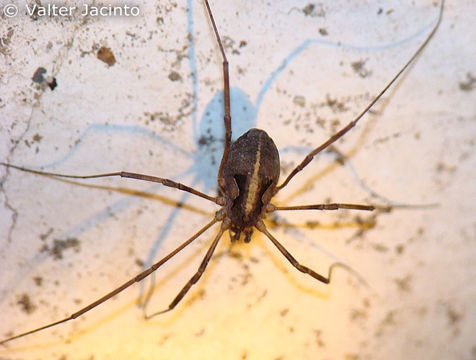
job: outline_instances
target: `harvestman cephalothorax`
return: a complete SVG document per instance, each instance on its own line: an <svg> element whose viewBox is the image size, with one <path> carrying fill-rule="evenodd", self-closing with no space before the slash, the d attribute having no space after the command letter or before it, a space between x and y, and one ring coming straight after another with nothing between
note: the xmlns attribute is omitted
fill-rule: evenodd
<svg viewBox="0 0 476 360"><path fill-rule="evenodd" d="M264 130L252 129L239 137L235 142L231 143L230 87L228 61L208 1L203 0L221 53L223 61L225 144L218 172L219 196L211 196L172 180L148 175L124 171L92 175L68 175L34 170L6 163L0 163L6 167L40 175L72 179L86 179L110 177L122 177L154 182L189 193L217 204L222 207L215 214L214 218L174 250L162 259L112 291L69 316L54 322L1 340L0 344L4 344L13 340L66 322L77 318L152 274L162 265L216 224L220 223L220 227L198 269L166 309L147 316L150 317L173 310L203 274L223 234L228 230L232 242L242 240L246 243L250 242L254 229L261 231L296 269L311 276L321 282L327 284L331 281L332 271L337 266L348 267L341 263L334 263L329 269L327 275L322 275L299 263L290 253L268 230L264 222L268 214L276 211L293 210L332 210L345 209L369 211L375 210L374 205L367 205L344 203L334 203L293 206L276 206L271 203L274 196L280 191L321 152L337 141L355 126L358 122L374 105L418 56L433 36L441 21L444 4L444 0L440 4L438 20L425 40L401 69L360 113L357 117L323 143L310 152L279 185L280 165L278 151L273 141Z"/></svg>

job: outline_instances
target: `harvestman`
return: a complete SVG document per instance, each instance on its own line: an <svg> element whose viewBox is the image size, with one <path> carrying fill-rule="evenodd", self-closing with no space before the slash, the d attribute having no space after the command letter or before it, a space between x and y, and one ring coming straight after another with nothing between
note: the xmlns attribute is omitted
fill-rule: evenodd
<svg viewBox="0 0 476 360"><path fill-rule="evenodd" d="M274 142L265 131L252 128L231 144L230 89L228 63L218 31L208 1L203 0L223 59L225 144L218 174L219 196L210 196L183 184L168 179L125 171L83 176L62 174L38 171L0 162L6 167L41 175L74 179L87 179L117 176L155 182L196 195L221 206L212 220L191 237L162 259L122 285L66 318L2 340L0 344L4 344L10 341L60 324L75 319L118 294L135 283L141 281L182 250L215 224L221 222L219 230L196 272L166 309L146 317L150 317L173 310L194 284L199 280L211 258L224 232L228 230L232 242L243 239L245 243L250 242L253 231L256 229L264 234L296 269L311 276L322 283L328 284L331 280L332 270L337 266L346 267L346 265L338 262L331 265L326 277L299 263L269 231L263 221L269 213L280 210L331 210L346 209L372 211L376 207L368 205L337 203L291 206L276 206L271 203L272 198L290 182L294 176L306 167L315 156L346 134L371 108L419 55L433 36L441 22L444 4L444 0L440 4L438 20L425 40L402 68L357 117L319 146L310 152L304 159L287 177L284 182L278 185L280 171L279 154Z"/></svg>

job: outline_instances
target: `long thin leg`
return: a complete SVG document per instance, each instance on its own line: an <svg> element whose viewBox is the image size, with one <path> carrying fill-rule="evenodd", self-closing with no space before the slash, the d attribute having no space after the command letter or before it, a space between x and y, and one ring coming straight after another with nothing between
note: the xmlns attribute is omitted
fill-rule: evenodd
<svg viewBox="0 0 476 360"><path fill-rule="evenodd" d="M77 318L101 304L113 297L137 282L141 281L155 271L162 265L182 250L196 239L218 221L217 217L216 217L203 227L190 238L166 256L156 263L136 276L102 297L69 316L63 319L40 327L17 335L15 335L0 341L0 345L21 337L46 329Z"/></svg>
<svg viewBox="0 0 476 360"><path fill-rule="evenodd" d="M337 262L332 264L329 268L327 277L324 276L317 273L313 270L299 263L286 249L273 235L271 235L262 221L259 221L256 226L257 229L265 234L278 249L295 268L300 271L311 276L322 283L329 284L331 280L331 277L333 269L338 266L351 270L353 273L354 271L346 265L342 263Z"/></svg>
<svg viewBox="0 0 476 360"><path fill-rule="evenodd" d="M205 270L216 248L219 241L227 227L224 223L222 225L217 235L208 250L197 271L181 290L175 298L170 304L167 309L160 311L154 313L150 315L145 315L146 319L149 319L157 315L165 313L172 310L182 299L187 293L194 284L197 283L200 278Z"/></svg>
<svg viewBox="0 0 476 360"><path fill-rule="evenodd" d="M270 211L287 210L330 210L347 209L358 210L371 211L375 210L375 206L369 205L354 204L340 203L330 203L328 204L316 204L308 205L286 206L280 206L270 205Z"/></svg>
<svg viewBox="0 0 476 360"><path fill-rule="evenodd" d="M315 156L342 137L357 124L359 120L363 117L394 83L409 66L420 54L431 39L440 25L443 13L444 4L444 0L441 0L440 9L438 19L435 25L423 43L419 47L413 55L400 70L390 81L356 118L322 144L309 153L304 159L288 176L283 183L276 188L276 192L277 192L287 185L292 178L309 164Z"/></svg>
<svg viewBox="0 0 476 360"><path fill-rule="evenodd" d="M99 174L89 175L72 175L49 172L39 171L1 162L0 164L8 168L12 168L26 172L44 176L48 176L60 178L79 179L88 179L110 177L119 176L125 178L129 178L147 181L151 182L160 183L165 186L178 189L192 194L208 200L217 203L217 197L212 197L183 184L164 178L142 174L123 171L117 172Z"/></svg>
<svg viewBox="0 0 476 360"><path fill-rule="evenodd" d="M217 41L223 60L224 91L224 111L225 139L224 150L221 161L218 176L218 183L221 189L224 190L223 170L224 166L227 161L230 149L232 132L231 125L230 98L229 72L229 68L227 59L215 21L209 4L208 0L204 0L209 17L212 24L213 28Z"/></svg>

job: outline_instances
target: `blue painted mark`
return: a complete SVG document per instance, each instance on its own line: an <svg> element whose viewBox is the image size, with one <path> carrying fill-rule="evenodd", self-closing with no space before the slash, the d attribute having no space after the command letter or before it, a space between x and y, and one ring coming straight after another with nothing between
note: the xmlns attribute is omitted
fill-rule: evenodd
<svg viewBox="0 0 476 360"><path fill-rule="evenodd" d="M224 127L223 122L223 92L219 91L206 106L199 123L197 111L193 111L192 118L193 135L196 146L196 151L189 152L163 138L149 129L138 126L122 125L94 124L89 127L79 136L78 140L68 153L57 160L40 167L47 168L59 165L69 160L83 144L85 139L93 133L104 132L108 137L117 134L121 136L147 136L160 146L180 151L185 156L191 159L192 165L184 172L173 177L179 181L184 177L192 175L191 186L196 186L207 192L216 191L216 177L223 148ZM359 51L380 51L399 46L420 37L433 25L431 24L421 28L413 34L403 39L390 43L378 45L364 46L327 41L311 38L305 40L287 55L276 69L269 74L265 81L254 102L250 99L244 91L235 87L231 88L232 127L235 138L250 128L256 126L258 113L264 98L280 74L304 51L312 46L325 46L348 49ZM127 197L109 205L102 210L79 222L77 226L68 230L63 237L77 237L85 231L106 221L111 212L118 214L134 204L139 199L132 197ZM193 98L193 108L197 110L198 98L198 72L196 64L193 13L193 0L187 0L187 28L190 35L189 64L191 71L191 83ZM148 266L157 260L157 255L162 244L169 234L182 209L178 207L172 210L147 255L144 267ZM295 151L301 153L307 153L310 149L292 146L279 151ZM189 194L185 192L179 201L184 202L188 199ZM161 186L154 185L145 191L153 191ZM143 283L141 290L142 294L146 285ZM320 250L325 251L316 244Z"/></svg>

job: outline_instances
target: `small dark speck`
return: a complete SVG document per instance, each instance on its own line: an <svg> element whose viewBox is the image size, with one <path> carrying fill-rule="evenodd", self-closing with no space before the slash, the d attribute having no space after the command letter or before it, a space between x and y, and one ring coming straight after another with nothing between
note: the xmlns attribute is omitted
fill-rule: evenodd
<svg viewBox="0 0 476 360"><path fill-rule="evenodd" d="M471 73L468 72L466 75L466 80L464 83L463 81L459 82L459 86L460 90L465 91L472 91L475 87L476 81L476 77L473 77Z"/></svg>
<svg viewBox="0 0 476 360"><path fill-rule="evenodd" d="M314 9L315 7L315 5L311 3L307 5L302 9L302 10L305 15L310 15Z"/></svg>
<svg viewBox="0 0 476 360"><path fill-rule="evenodd" d="M40 84L43 83L44 79L44 76L46 73L47 72L45 68L41 67L39 67L34 73L32 79L35 82Z"/></svg>
<svg viewBox="0 0 476 360"><path fill-rule="evenodd" d="M395 318L396 312L395 310L391 310L389 311L388 311L383 321L383 323L387 324L388 325L394 325L395 323Z"/></svg>
<svg viewBox="0 0 476 360"><path fill-rule="evenodd" d="M206 136L202 135L199 139L198 143L203 146L206 145L211 145L214 141L214 140L213 136L210 135Z"/></svg>
<svg viewBox="0 0 476 360"><path fill-rule="evenodd" d="M324 347L325 345L324 341L322 339L322 331L320 330L314 330L316 345L317 343L318 347Z"/></svg>
<svg viewBox="0 0 476 360"><path fill-rule="evenodd" d="M381 15L383 13L383 9L381 8L379 8L377 12L377 15Z"/></svg>
<svg viewBox="0 0 476 360"><path fill-rule="evenodd" d="M178 72L172 71L168 76L169 80L173 81L177 81L181 80L181 76Z"/></svg>
<svg viewBox="0 0 476 360"><path fill-rule="evenodd" d="M310 228L311 229L315 228L321 224L317 221L312 221L310 220L306 222L306 227Z"/></svg>
<svg viewBox="0 0 476 360"><path fill-rule="evenodd" d="M329 35L328 34L328 33L327 29L323 28L319 28L319 30L318 30L320 34L320 35L325 36Z"/></svg>
<svg viewBox="0 0 476 360"><path fill-rule="evenodd" d="M41 67L38 67L36 71L34 73L32 79L35 82L43 86L47 86L52 90L53 90L57 87L57 83L56 78L55 78L51 76L44 76L47 72L45 68Z"/></svg>
<svg viewBox="0 0 476 360"><path fill-rule="evenodd" d="M30 314L36 310L36 305L33 304L28 294L24 293L18 297L17 304L21 306L22 309L25 313Z"/></svg>
<svg viewBox="0 0 476 360"><path fill-rule="evenodd" d="M102 46L97 52L97 58L107 64L109 67L114 65L116 61L115 57L110 48Z"/></svg>
<svg viewBox="0 0 476 360"><path fill-rule="evenodd" d="M138 258L135 260L135 264L141 268L144 266L144 261Z"/></svg>
<svg viewBox="0 0 476 360"><path fill-rule="evenodd" d="M373 72L365 68L365 64L367 60L360 60L351 63L351 66L354 72L358 74L361 78L365 78L371 75L372 73Z"/></svg>
<svg viewBox="0 0 476 360"><path fill-rule="evenodd" d="M319 17L323 17L325 16L325 12L321 4L316 5L312 3L310 3L303 8L302 7L302 11L306 16Z"/></svg>
<svg viewBox="0 0 476 360"><path fill-rule="evenodd" d="M32 139L33 139L34 142L40 142L42 138L42 136L38 134L35 134Z"/></svg>
<svg viewBox="0 0 476 360"><path fill-rule="evenodd" d="M395 250L396 254L401 255L404 251L405 247L406 246L402 244L398 244L395 248Z"/></svg>
<svg viewBox="0 0 476 360"><path fill-rule="evenodd" d="M367 318L367 313L365 310L361 309L352 309L350 313L350 318L353 322L354 321L365 319Z"/></svg>
<svg viewBox="0 0 476 360"><path fill-rule="evenodd" d="M384 252L388 251L388 247L386 247L386 246L382 244L381 244L376 243L372 244L372 247L378 252Z"/></svg>
<svg viewBox="0 0 476 360"><path fill-rule="evenodd" d="M325 105L329 107L330 107L333 112L343 112L347 111L347 107L346 107L344 102L340 102L336 99L332 98L329 94L326 94L326 102L323 104ZM339 125L337 124L339 123L335 124L333 125Z"/></svg>
<svg viewBox="0 0 476 360"><path fill-rule="evenodd" d="M402 278L398 278L394 279L394 281L396 284L399 290L403 292L408 292L411 290L411 286L410 284L412 279L412 275L408 275Z"/></svg>
<svg viewBox="0 0 476 360"><path fill-rule="evenodd" d="M436 166L437 173L438 172L444 172L453 173L456 169L456 167L455 166L451 166L443 163L444 162L438 162Z"/></svg>
<svg viewBox="0 0 476 360"><path fill-rule="evenodd" d="M52 78L51 81L48 82L48 87L51 89L49 90L53 90L57 87L57 83L56 78Z"/></svg>
<svg viewBox="0 0 476 360"><path fill-rule="evenodd" d="M241 260L243 257L243 255L239 252L234 251L230 250L229 255L230 258L235 258L233 259Z"/></svg>
<svg viewBox="0 0 476 360"><path fill-rule="evenodd" d="M303 107L305 106L306 102L306 100L304 96L300 95L296 95L293 99L293 103L298 106Z"/></svg>
<svg viewBox="0 0 476 360"><path fill-rule="evenodd" d="M40 286L42 285L43 279L42 277L38 276L36 277L33 278L33 279L35 283L35 285Z"/></svg>
<svg viewBox="0 0 476 360"><path fill-rule="evenodd" d="M463 316L462 313L459 312L454 309L450 306L448 306L447 309L447 317L449 321L449 324L454 326L455 325L458 323L459 323Z"/></svg>
<svg viewBox="0 0 476 360"><path fill-rule="evenodd" d="M243 40L241 40L239 44L239 48L245 47L247 44L247 42Z"/></svg>
<svg viewBox="0 0 476 360"><path fill-rule="evenodd" d="M78 239L76 238L67 238L66 240L54 239L53 246L51 249L47 246L46 245L41 249L42 253L43 251L47 251L52 255L55 260L58 260L63 259L63 251L72 248L77 252L79 251L80 244Z"/></svg>

